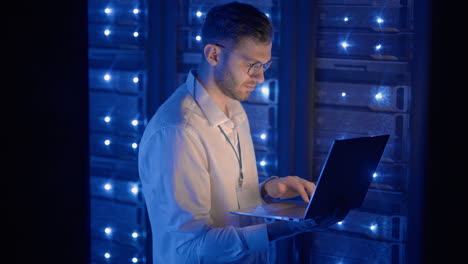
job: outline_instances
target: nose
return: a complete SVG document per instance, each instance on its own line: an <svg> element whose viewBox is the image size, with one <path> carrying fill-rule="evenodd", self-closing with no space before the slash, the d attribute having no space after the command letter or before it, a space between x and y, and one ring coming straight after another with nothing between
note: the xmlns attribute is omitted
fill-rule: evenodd
<svg viewBox="0 0 468 264"><path fill-rule="evenodd" d="M263 83L264 81L264 71L262 66L255 74L251 75L252 78L256 80L257 83Z"/></svg>

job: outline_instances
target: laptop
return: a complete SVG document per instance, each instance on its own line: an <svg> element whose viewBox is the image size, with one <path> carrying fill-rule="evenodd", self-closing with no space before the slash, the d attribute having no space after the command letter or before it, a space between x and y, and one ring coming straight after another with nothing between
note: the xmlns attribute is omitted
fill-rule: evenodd
<svg viewBox="0 0 468 264"><path fill-rule="evenodd" d="M294 221L299 221L316 217L325 216L331 216L336 207L347 211L358 208L362 205L388 140L390 135L380 135L378 136L371 136L334 140L331 147L316 184L316 188L311 197L309 203L296 199L292 199L280 200L275 202L254 207L230 211L233 214L251 216L281 220Z"/></svg>

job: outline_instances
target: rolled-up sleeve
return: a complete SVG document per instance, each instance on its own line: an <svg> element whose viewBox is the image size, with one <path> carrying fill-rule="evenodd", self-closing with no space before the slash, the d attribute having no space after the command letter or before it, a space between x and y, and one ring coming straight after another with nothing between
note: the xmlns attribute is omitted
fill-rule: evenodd
<svg viewBox="0 0 468 264"><path fill-rule="evenodd" d="M268 238L265 224L261 224L244 227L235 227L231 226L212 228L213 222L210 215L211 205L211 191L208 159L202 143L195 133L186 127L175 126L160 129L145 137L140 145L139 160L139 171L148 212L152 227L153 236L158 236L153 240L162 255L169 254L166 258L162 256L161 259L179 259L184 263L199 262L192 260L209 259L214 258L222 262L234 261L254 252L268 249Z"/></svg>

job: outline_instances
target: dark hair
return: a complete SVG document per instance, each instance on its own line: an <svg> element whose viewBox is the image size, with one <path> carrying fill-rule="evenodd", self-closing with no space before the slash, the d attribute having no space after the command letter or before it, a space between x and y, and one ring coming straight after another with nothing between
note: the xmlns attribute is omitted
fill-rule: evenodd
<svg viewBox="0 0 468 264"><path fill-rule="evenodd" d="M238 44L241 39L245 37L250 37L261 43L269 43L272 41L273 33L273 27L271 22L265 14L252 5L236 2L233 2L213 7L207 14L202 29L202 37L204 45L211 43L213 44L223 40L231 42L234 47Z"/></svg>

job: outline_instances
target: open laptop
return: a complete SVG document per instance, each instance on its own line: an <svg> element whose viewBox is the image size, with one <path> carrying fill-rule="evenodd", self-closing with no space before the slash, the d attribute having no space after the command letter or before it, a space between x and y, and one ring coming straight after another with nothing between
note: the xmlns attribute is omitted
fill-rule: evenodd
<svg viewBox="0 0 468 264"><path fill-rule="evenodd" d="M299 221L319 216L330 216L336 208L348 210L359 208L362 204L381 158L390 135L379 135L346 139L334 140L318 179L316 183L316 188L310 199L309 203L299 200L284 200L255 207L241 209L229 212L234 214L293 221Z"/></svg>

